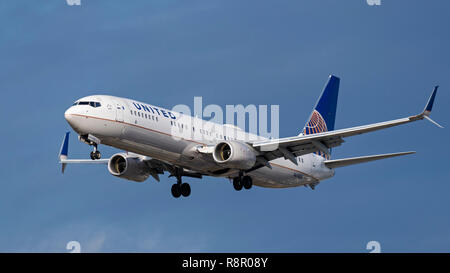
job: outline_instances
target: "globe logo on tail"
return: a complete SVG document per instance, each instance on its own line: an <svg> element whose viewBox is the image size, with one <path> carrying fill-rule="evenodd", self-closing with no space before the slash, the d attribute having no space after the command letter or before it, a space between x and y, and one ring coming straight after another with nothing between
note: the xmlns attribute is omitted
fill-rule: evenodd
<svg viewBox="0 0 450 273"><path fill-rule="evenodd" d="M327 128L325 120L323 118L317 110L314 110L311 116L310 120L305 127L304 130L303 134L306 135L320 133L328 131Z"/></svg>
<svg viewBox="0 0 450 273"><path fill-rule="evenodd" d="M303 135L308 135L320 133L328 131L326 123L324 119L321 115L317 110L314 110L309 121L306 125L303 131ZM316 154L317 154L328 159L330 157L327 155L320 151L316 152Z"/></svg>

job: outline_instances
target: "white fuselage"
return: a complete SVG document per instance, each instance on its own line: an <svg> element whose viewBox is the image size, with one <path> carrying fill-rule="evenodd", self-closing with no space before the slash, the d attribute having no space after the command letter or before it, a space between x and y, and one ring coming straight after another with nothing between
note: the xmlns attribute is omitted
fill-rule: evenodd
<svg viewBox="0 0 450 273"><path fill-rule="evenodd" d="M159 107L129 99L103 95L96 95L83 98L78 101L92 101L99 102L101 106L95 107L88 105L74 105L65 112L65 118L74 130L81 135L93 135L106 145L141 155L150 157L188 169L208 175L222 177L235 177L239 171L233 169L224 171L224 168L216 163L211 155L197 152L199 147L210 147L221 141L231 140L242 141L261 140L265 138L244 132L235 126L218 124L206 121ZM315 183L334 175L334 171L323 164L324 158L315 154L307 154L297 158L299 164L297 165L283 158L270 161L272 168L264 167L251 171L248 175L252 177L254 185L273 188L292 187Z"/></svg>

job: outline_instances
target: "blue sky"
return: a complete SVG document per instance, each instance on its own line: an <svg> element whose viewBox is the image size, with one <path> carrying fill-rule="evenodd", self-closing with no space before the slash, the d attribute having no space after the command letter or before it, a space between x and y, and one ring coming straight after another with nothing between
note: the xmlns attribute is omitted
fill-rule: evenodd
<svg viewBox="0 0 450 273"><path fill-rule="evenodd" d="M64 110L76 99L89 94L100 93L128 97L169 108L177 104L193 105L193 96L203 96L203 104L280 104L280 133L282 137L297 135L302 128L329 74L342 77L336 120L336 129L402 117L421 111L434 85L440 85L432 117L449 128L450 22L448 1L383 1L379 7L368 6L364 0L252 1L149 1L81 0L82 6L68 6L64 0L40 1L13 0L0 2L0 89L3 96L0 118L2 125L0 211L0 252L66 252L67 241L78 240L84 252L190 252L366 252L367 241L378 240L383 252L450 252L450 191L448 159L448 129L439 129L427 122L419 122L361 136L347 138L345 144L333 150L333 158L412 150L418 151L415 155L338 169L334 178L322 182L314 191L305 188L281 189L254 188L250 191L236 192L226 179L206 178L202 180L188 179L192 188L191 198L177 199L171 198L170 189L174 179L165 176L159 184L151 179L141 185L112 177L103 166L70 166L62 176L56 157L64 134L69 128L63 117ZM70 156L86 158L91 149L71 135ZM114 149L102 147L104 157L115 153Z"/></svg>

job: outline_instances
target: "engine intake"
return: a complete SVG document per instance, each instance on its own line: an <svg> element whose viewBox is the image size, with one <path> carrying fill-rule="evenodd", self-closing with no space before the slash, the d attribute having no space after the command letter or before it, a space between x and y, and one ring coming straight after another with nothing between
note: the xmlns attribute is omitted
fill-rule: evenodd
<svg viewBox="0 0 450 273"><path fill-rule="evenodd" d="M248 145L244 143L233 141L224 141L217 144L216 145L213 152L213 157L216 163L222 166L229 168L244 170L249 169L255 165L256 161L256 152L253 148Z"/></svg>
<svg viewBox="0 0 450 273"><path fill-rule="evenodd" d="M137 182L143 182L150 176L147 165L139 158L137 157L128 156L127 154L119 153L121 154L116 154L111 157L108 163L108 169L111 174L118 177Z"/></svg>

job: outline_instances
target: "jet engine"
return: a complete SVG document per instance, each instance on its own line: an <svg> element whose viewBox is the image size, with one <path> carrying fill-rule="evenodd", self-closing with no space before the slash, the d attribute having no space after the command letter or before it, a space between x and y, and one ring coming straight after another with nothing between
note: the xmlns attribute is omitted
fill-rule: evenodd
<svg viewBox="0 0 450 273"><path fill-rule="evenodd" d="M220 165L228 168L244 170L249 169L255 165L257 152L250 146L244 143L235 141L224 141L217 144L214 148L213 153L213 157L216 163Z"/></svg>
<svg viewBox="0 0 450 273"><path fill-rule="evenodd" d="M148 178L150 174L148 170L148 165L138 157L134 156L130 156L124 153L120 153L112 156L108 163L108 169L111 174L118 177L137 182L143 182Z"/></svg>

